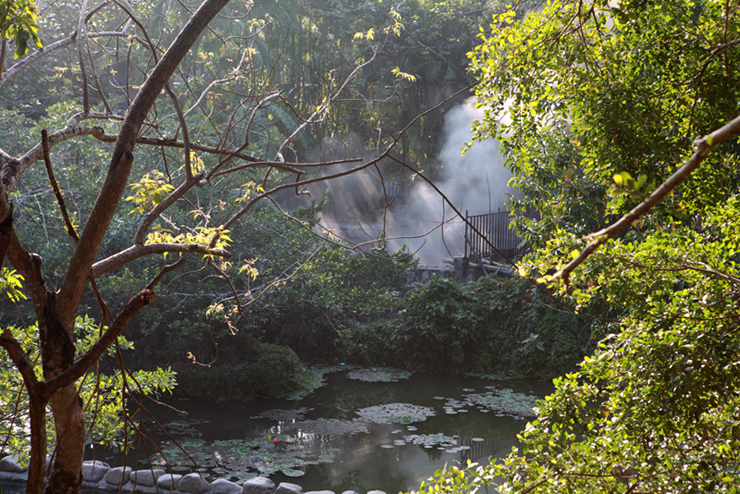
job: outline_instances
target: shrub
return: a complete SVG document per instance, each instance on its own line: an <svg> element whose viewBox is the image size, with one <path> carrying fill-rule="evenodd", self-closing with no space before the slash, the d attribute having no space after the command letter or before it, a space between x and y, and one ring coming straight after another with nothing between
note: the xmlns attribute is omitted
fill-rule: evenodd
<svg viewBox="0 0 740 494"><path fill-rule="evenodd" d="M178 386L175 394L181 397L222 402L283 396L300 390L306 386L306 372L295 352L288 348L260 342L251 338L238 335L228 340L228 344L211 366L205 366L192 363L178 366Z"/></svg>
<svg viewBox="0 0 740 494"><path fill-rule="evenodd" d="M487 276L467 285L467 291L476 301L483 326L481 332L486 336L478 342L477 353L469 368L511 376L553 377L575 369L586 353L591 340L590 317L577 315L559 306L557 301L525 279L517 278L505 280Z"/></svg>
<svg viewBox="0 0 740 494"><path fill-rule="evenodd" d="M397 351L393 337L395 327L392 321L383 320L368 324L359 325L354 328L346 330L340 332L342 339L343 360L348 363L366 366L397 366Z"/></svg>
<svg viewBox="0 0 740 494"><path fill-rule="evenodd" d="M270 252L289 251L284 255L293 257L290 269L266 263L257 265L260 273L278 275L284 280L263 293L243 311L250 322L243 328L264 341L290 347L306 362L313 364L334 364L340 356L341 332L380 317L395 306L398 293L405 285L408 253L404 250L394 253L389 253L384 242L378 242L370 252L362 255L349 254L347 250L335 244L321 243L310 232L299 230L289 232L295 237L298 247L278 238L260 236L261 249ZM259 212L266 218L283 219L267 207ZM295 250L302 249L302 258ZM274 254L270 258L283 258ZM286 277L283 272L292 273Z"/></svg>
<svg viewBox="0 0 740 494"><path fill-rule="evenodd" d="M428 283L421 288L408 294L404 309L399 312L394 337L397 341L401 360L408 366L422 370L455 371L462 370L466 355L474 354L476 342L481 339L479 315L474 307L475 301L465 293L465 288L451 280L434 276Z"/></svg>
<svg viewBox="0 0 740 494"><path fill-rule="evenodd" d="M428 284L408 295L398 318L393 321L393 336L386 341L398 352L400 364L407 368L429 371L447 371L514 376L552 377L573 369L586 353L591 336L589 319L552 307L556 303L529 282L522 279L503 279L491 276L463 286L451 280L433 277ZM347 338L353 342L357 337Z"/></svg>

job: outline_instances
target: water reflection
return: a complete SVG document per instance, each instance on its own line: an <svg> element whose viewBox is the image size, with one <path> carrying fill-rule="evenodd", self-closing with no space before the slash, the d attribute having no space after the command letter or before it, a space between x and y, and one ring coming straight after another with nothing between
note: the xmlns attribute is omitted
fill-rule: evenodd
<svg viewBox="0 0 740 494"><path fill-rule="evenodd" d="M268 474L279 467L292 476L276 471L269 476L277 483L283 481L298 483L306 490L330 489L339 492L350 489L365 492L372 489L380 489L390 493L416 488L437 469L456 461L465 463L468 459L486 463L489 456L505 456L516 443L516 436L524 427L526 420L502 413L501 409L488 409L465 398L472 393L484 393L493 382L482 379L451 375L414 375L408 379L392 383L358 381L347 379L345 371L329 375L327 385L302 401L272 400L227 405L192 402L175 403L177 407L188 412L187 421L164 408L151 411L181 443L189 441L188 451L202 449L194 457L199 465L215 476L230 476L235 480L238 460L226 466L215 460L234 454L236 449L273 458L262 465ZM434 409L435 415L414 423L360 423L357 411L364 408L394 403L404 403ZM543 383L521 380L494 383L528 395L544 396L552 387ZM123 456L99 451L96 457L117 465L123 463ZM256 462L252 456L240 464L243 471ZM131 465L140 460L130 455L126 462ZM215 440L220 445L218 451L212 448ZM290 458L280 465L281 455ZM269 418L254 418L265 413Z"/></svg>

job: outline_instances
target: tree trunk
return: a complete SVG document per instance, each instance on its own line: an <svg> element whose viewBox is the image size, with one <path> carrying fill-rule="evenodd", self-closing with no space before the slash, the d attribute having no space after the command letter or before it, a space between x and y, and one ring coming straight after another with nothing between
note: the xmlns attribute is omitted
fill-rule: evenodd
<svg viewBox="0 0 740 494"><path fill-rule="evenodd" d="M65 387L56 392L50 400L57 438L53 467L44 494L77 494L83 480L81 467L84 460L84 450L86 434L82 403L74 384Z"/></svg>
<svg viewBox="0 0 740 494"><path fill-rule="evenodd" d="M82 483L82 467L86 434L82 402L74 382L57 390L49 399L54 420L56 439L53 467L45 490L45 494L77 494ZM74 326L66 328L58 321L54 294L51 294L43 320L39 324L44 377L47 382L71 367L74 361L75 351L73 340Z"/></svg>
<svg viewBox="0 0 740 494"><path fill-rule="evenodd" d="M31 430L31 455L28 470L27 493L32 493L41 494L44 484L45 464L47 449L46 408L46 402L43 395L38 386L27 387L29 395L29 410Z"/></svg>

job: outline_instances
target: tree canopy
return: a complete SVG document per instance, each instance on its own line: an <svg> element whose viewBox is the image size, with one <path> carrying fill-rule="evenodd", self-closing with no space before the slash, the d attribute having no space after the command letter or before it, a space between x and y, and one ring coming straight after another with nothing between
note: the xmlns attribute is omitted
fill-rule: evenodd
<svg viewBox="0 0 740 494"><path fill-rule="evenodd" d="M487 117L476 124L477 139L492 135L501 140L521 198L512 198L520 231L535 249L520 267L520 273L565 296L565 309L592 315L595 323L592 337L601 339L598 350L581 364L579 371L556 380L556 391L539 405L538 418L524 429L521 446L502 462L476 471L475 486L502 478L501 492L736 492L740 415L738 312L740 219L738 184L738 77L740 30L737 4L723 1L553 1L517 20L513 11L495 16L490 32L469 56L482 79L476 91Z"/></svg>

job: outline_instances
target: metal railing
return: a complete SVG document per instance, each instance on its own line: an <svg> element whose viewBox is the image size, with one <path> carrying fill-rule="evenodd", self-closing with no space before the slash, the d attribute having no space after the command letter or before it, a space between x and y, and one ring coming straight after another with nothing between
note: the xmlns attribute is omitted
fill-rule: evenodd
<svg viewBox="0 0 740 494"><path fill-rule="evenodd" d="M521 241L513 230L509 228L511 217L507 211L477 215L469 215L466 209L465 244L465 258L469 259L471 255L492 260L501 259L501 253L510 259L521 254ZM474 231L470 226L471 224L475 229Z"/></svg>

